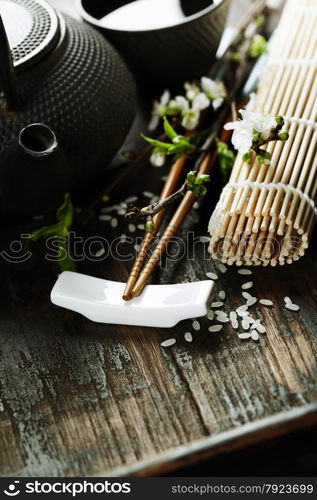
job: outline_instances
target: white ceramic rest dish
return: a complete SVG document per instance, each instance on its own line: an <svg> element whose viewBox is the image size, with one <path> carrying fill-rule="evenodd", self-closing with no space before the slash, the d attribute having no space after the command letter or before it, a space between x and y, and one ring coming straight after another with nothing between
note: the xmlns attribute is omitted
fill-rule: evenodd
<svg viewBox="0 0 317 500"><path fill-rule="evenodd" d="M147 285L140 296L127 302L121 298L126 284L97 278L77 273L65 271L60 275L51 292L51 300L53 304L78 312L93 321L103 323L155 327L174 327L180 320L199 317L206 315L208 308L208 304L213 295L215 284L210 280L191 283L168 285Z"/></svg>

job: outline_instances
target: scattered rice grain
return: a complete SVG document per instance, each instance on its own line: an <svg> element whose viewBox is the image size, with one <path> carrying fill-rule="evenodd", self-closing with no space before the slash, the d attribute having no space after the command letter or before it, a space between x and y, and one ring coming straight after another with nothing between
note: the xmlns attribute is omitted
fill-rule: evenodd
<svg viewBox="0 0 317 500"><path fill-rule="evenodd" d="M219 290L218 297L223 300L226 298L226 292L224 290L221 290L220 292Z"/></svg>
<svg viewBox="0 0 317 500"><path fill-rule="evenodd" d="M238 270L238 274L243 275L252 275L252 271L244 268Z"/></svg>
<svg viewBox="0 0 317 500"><path fill-rule="evenodd" d="M137 227L139 230L144 230L144 224L138 224Z"/></svg>
<svg viewBox="0 0 317 500"><path fill-rule="evenodd" d="M253 323L253 328L255 329L260 333L266 333L266 329L260 322L257 322Z"/></svg>
<svg viewBox="0 0 317 500"><path fill-rule="evenodd" d="M252 307L257 301L258 299L255 297L251 297L251 298L247 300L247 305L248 307Z"/></svg>
<svg viewBox="0 0 317 500"><path fill-rule="evenodd" d="M247 282L243 284L241 288L244 290L247 290L253 287L253 282L251 281L249 282Z"/></svg>
<svg viewBox="0 0 317 500"><path fill-rule="evenodd" d="M187 342L191 342L193 341L193 337L191 333L190 332L186 332L184 335L184 337Z"/></svg>
<svg viewBox="0 0 317 500"><path fill-rule="evenodd" d="M211 304L211 308L218 308L223 306L224 304L224 303L219 301L217 302L218 301L214 302Z"/></svg>
<svg viewBox="0 0 317 500"><path fill-rule="evenodd" d="M249 333L242 333L238 335L239 338L243 340L249 339L251 338L251 334Z"/></svg>
<svg viewBox="0 0 317 500"><path fill-rule="evenodd" d="M242 296L247 300L249 300L253 298L253 296L247 292L242 292Z"/></svg>
<svg viewBox="0 0 317 500"><path fill-rule="evenodd" d="M129 232L133 233L134 232L136 231L136 226L133 224L129 224L128 227Z"/></svg>
<svg viewBox="0 0 317 500"><path fill-rule="evenodd" d="M133 196L126 198L125 201L126 204L132 203L138 200L138 197L136 196Z"/></svg>
<svg viewBox="0 0 317 500"><path fill-rule="evenodd" d="M163 347L168 347L172 346L176 344L176 340L175 338L171 338L167 340L162 342L161 345Z"/></svg>
<svg viewBox="0 0 317 500"><path fill-rule="evenodd" d="M111 227L116 228L118 225L118 219L114 217L111 219Z"/></svg>
<svg viewBox="0 0 317 500"><path fill-rule="evenodd" d="M251 336L252 340L257 341L259 340L259 335L257 331L256 330L252 330L251 332Z"/></svg>
<svg viewBox="0 0 317 500"><path fill-rule="evenodd" d="M240 306L236 309L236 313L239 314L241 312L247 311L248 310L248 306L246 305L242 305Z"/></svg>
<svg viewBox="0 0 317 500"><path fill-rule="evenodd" d="M101 248L95 253L95 257L100 257L104 255L105 255L106 251L105 252L105 248Z"/></svg>
<svg viewBox="0 0 317 500"><path fill-rule="evenodd" d="M287 296L285 298L284 296L284 301L287 305L287 303L292 303L292 300Z"/></svg>
<svg viewBox="0 0 317 500"><path fill-rule="evenodd" d="M234 329L238 329L239 328L239 324L237 319L237 315L235 311L231 311L233 312L230 312L229 319L230 317L231 324Z"/></svg>
<svg viewBox="0 0 317 500"><path fill-rule="evenodd" d="M299 311L300 307L297 305L293 303L286 303L285 306L288 310L295 311L295 312Z"/></svg>
<svg viewBox="0 0 317 500"><path fill-rule="evenodd" d="M222 330L223 329L223 325L214 325L210 327L207 329L211 332L218 332Z"/></svg>
<svg viewBox="0 0 317 500"><path fill-rule="evenodd" d="M243 318L242 323L241 323L244 330L249 330L250 328L250 323L247 318Z"/></svg>
<svg viewBox="0 0 317 500"><path fill-rule="evenodd" d="M149 198L151 198L155 196L155 194L149 191L143 191L143 193L142 193L144 197Z"/></svg>
<svg viewBox="0 0 317 500"><path fill-rule="evenodd" d="M218 280L218 276L217 274L212 272L208 272L207 274L206 272L206 275L209 279L214 280Z"/></svg>
<svg viewBox="0 0 317 500"><path fill-rule="evenodd" d="M199 331L201 327L200 323L196 320L194 322L193 320L192 326L195 331Z"/></svg>
<svg viewBox="0 0 317 500"><path fill-rule="evenodd" d="M100 221L108 221L112 219L112 216L107 214L101 214L103 215L99 215L99 217L98 217Z"/></svg>
<svg viewBox="0 0 317 500"><path fill-rule="evenodd" d="M222 274L223 272L223 274L227 272L227 267L222 263L219 264L219 269Z"/></svg>
<svg viewBox="0 0 317 500"><path fill-rule="evenodd" d="M210 310L207 315L208 319L212 321L213 320L215 315L213 310Z"/></svg>
<svg viewBox="0 0 317 500"><path fill-rule="evenodd" d="M267 306L273 306L273 302L270 300L266 299L262 299L258 302L260 302L260 304Z"/></svg>
<svg viewBox="0 0 317 500"><path fill-rule="evenodd" d="M199 242L204 243L209 243L210 241L210 237L206 236L203 236L199 237Z"/></svg>
<svg viewBox="0 0 317 500"><path fill-rule="evenodd" d="M218 315L216 319L216 321L220 322L221 323L228 323L230 321L227 315L225 314L223 315Z"/></svg>

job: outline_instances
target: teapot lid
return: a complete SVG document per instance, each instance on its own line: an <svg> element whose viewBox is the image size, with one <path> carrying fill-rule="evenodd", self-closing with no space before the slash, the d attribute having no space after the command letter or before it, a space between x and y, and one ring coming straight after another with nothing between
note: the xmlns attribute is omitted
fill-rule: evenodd
<svg viewBox="0 0 317 500"><path fill-rule="evenodd" d="M36 62L52 49L58 43L60 36L59 18L54 9L44 1L40 0L0 0L0 11L7 35L12 55L14 67L18 71L27 68Z"/></svg>

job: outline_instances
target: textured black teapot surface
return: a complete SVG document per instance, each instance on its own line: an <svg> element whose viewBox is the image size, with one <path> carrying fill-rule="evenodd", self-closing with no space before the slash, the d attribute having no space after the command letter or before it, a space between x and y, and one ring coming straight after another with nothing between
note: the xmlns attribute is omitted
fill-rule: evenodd
<svg viewBox="0 0 317 500"><path fill-rule="evenodd" d="M17 216L33 215L54 210L63 197L64 192L83 186L92 177L106 167L117 151L125 138L134 116L135 108L135 87L130 73L115 50L98 32L86 25L68 17L63 17L42 0L0 0L0 12L3 22L0 32L0 208L3 214Z"/></svg>

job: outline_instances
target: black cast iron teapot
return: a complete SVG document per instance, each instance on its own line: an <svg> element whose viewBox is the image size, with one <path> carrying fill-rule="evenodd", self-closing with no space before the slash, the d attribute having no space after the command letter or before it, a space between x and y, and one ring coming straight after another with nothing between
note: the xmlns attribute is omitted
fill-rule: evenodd
<svg viewBox="0 0 317 500"><path fill-rule="evenodd" d="M66 191L74 191L103 169L118 150L127 134L135 113L135 86L131 75L114 48L96 31L85 24L68 17L63 17L43 0L0 0L0 211L1 215L17 217L47 213L56 208Z"/></svg>

